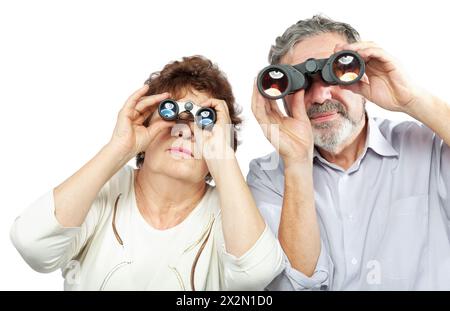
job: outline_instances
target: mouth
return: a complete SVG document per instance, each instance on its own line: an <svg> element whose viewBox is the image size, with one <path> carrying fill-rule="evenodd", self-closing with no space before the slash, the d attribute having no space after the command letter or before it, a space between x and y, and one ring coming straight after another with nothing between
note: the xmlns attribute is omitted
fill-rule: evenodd
<svg viewBox="0 0 450 311"><path fill-rule="evenodd" d="M172 147L166 150L170 152L171 153L181 155L187 155L191 157L193 157L193 154L189 149L180 147Z"/></svg>
<svg viewBox="0 0 450 311"><path fill-rule="evenodd" d="M323 122L331 120L338 116L338 112L336 111L330 111L328 112L327 112L315 114L314 115L310 117L310 120L317 123L319 122Z"/></svg>

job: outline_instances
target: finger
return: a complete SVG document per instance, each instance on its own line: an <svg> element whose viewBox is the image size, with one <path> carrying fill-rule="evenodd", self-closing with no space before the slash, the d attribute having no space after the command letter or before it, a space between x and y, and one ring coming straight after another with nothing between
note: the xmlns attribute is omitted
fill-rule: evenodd
<svg viewBox="0 0 450 311"><path fill-rule="evenodd" d="M305 90L303 89L294 94L293 98L292 96L291 107L292 117L297 120L301 121L305 121L310 118L308 118L304 101L304 98Z"/></svg>
<svg viewBox="0 0 450 311"><path fill-rule="evenodd" d="M137 90L127 99L123 108L131 108L136 104L139 99L147 93L149 86L146 84L145 83L142 87Z"/></svg>
<svg viewBox="0 0 450 311"><path fill-rule="evenodd" d="M165 129L168 129L173 127L176 123L175 121L166 121L162 119L160 119L152 122L147 129L148 132L150 137L150 140L153 140L157 135L159 133Z"/></svg>
<svg viewBox="0 0 450 311"><path fill-rule="evenodd" d="M134 121L132 121L136 124L142 125L147 118L150 118L148 124L148 126L157 120L161 120L165 121L167 120L162 119L159 113L155 113L155 110L147 110L142 114Z"/></svg>
<svg viewBox="0 0 450 311"><path fill-rule="evenodd" d="M147 110L137 118L134 122L135 124L139 124L139 125L143 124L145 120L151 116L155 111L156 110ZM158 115L159 117L159 114Z"/></svg>
<svg viewBox="0 0 450 311"><path fill-rule="evenodd" d="M360 42L349 43L345 43L337 44L335 47L334 51L335 53L343 50L347 50L356 51L367 48L378 48L378 46L375 42L371 41L358 41Z"/></svg>
<svg viewBox="0 0 450 311"><path fill-rule="evenodd" d="M231 123L231 118L230 118L228 106L224 100L214 99L215 98L211 98L199 104L202 107L208 107L214 109L216 112L217 118L216 122L224 124L227 123Z"/></svg>
<svg viewBox="0 0 450 311"><path fill-rule="evenodd" d="M357 49L358 54L365 60L370 60L370 58L377 58L381 60L386 60L386 61L390 60L388 54L382 49L378 47L367 47L363 48Z"/></svg>
<svg viewBox="0 0 450 311"><path fill-rule="evenodd" d="M388 53L381 48L374 42L358 42L350 44L337 44L335 48L335 52L338 52L342 50L351 50L357 52L363 59L366 63L375 58L379 61L385 63L391 63L395 60Z"/></svg>
<svg viewBox="0 0 450 311"><path fill-rule="evenodd" d="M229 115L229 110L227 105L225 101L223 100L211 98L199 104L202 107L208 107L213 108L216 110L222 111L228 115Z"/></svg>
<svg viewBox="0 0 450 311"><path fill-rule="evenodd" d="M276 100L270 100L269 103L270 109L271 107L271 112L277 116L279 118L283 118L284 115L283 114L280 109L279 110L278 104Z"/></svg>
<svg viewBox="0 0 450 311"><path fill-rule="evenodd" d="M357 83L350 85L345 86L341 86L342 88L347 89L355 93L359 94L368 99L371 100L371 90L370 85L368 82L361 80Z"/></svg>
<svg viewBox="0 0 450 311"><path fill-rule="evenodd" d="M252 111L262 130L264 134L269 141L272 141L273 124L280 124L272 119L272 114L270 106L269 101L260 94L256 86L256 80L255 80L252 98ZM265 106L269 106L268 108Z"/></svg>
<svg viewBox="0 0 450 311"><path fill-rule="evenodd" d="M364 73L361 79L361 81L366 82L364 83L370 84L369 79L366 73Z"/></svg>
<svg viewBox="0 0 450 311"><path fill-rule="evenodd" d="M163 100L169 97L171 95L166 92L164 93L147 96L144 96L139 100L134 108L123 108L124 111L134 122L149 111L152 113L156 110L158 104Z"/></svg>
<svg viewBox="0 0 450 311"><path fill-rule="evenodd" d="M364 49L358 50L358 54L363 58L367 65L371 60L376 60L384 64L383 69L383 70L390 71L395 69L394 63L394 59L387 53L382 49L380 48L368 48Z"/></svg>
<svg viewBox="0 0 450 311"><path fill-rule="evenodd" d="M269 124L269 118L267 114L267 111L265 107L266 103L266 99L260 94L256 86L256 79L255 79L253 87L252 101L251 108L254 115L256 119L260 125L264 124L265 125Z"/></svg>
<svg viewBox="0 0 450 311"><path fill-rule="evenodd" d="M266 111L266 113L269 118L269 120L270 124L275 123L279 123L283 117L282 115L277 112L278 108L277 103L272 100L270 100L266 99L264 102L264 107Z"/></svg>
<svg viewBox="0 0 450 311"><path fill-rule="evenodd" d="M136 110L141 113L142 113L147 109L155 105L155 104L159 104L162 100L167 99L170 95L170 93L166 92L162 93L143 97L139 100L134 108Z"/></svg>

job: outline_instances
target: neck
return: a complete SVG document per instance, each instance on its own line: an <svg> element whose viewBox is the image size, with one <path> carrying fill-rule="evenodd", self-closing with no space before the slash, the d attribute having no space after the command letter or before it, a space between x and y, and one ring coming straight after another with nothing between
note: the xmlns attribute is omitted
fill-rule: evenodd
<svg viewBox="0 0 450 311"><path fill-rule="evenodd" d="M356 161L362 153L366 144L368 125L367 117L365 117L360 128L356 130L354 134L348 139L346 144L343 144L341 148L337 152L333 153L320 148L318 150L322 156L329 162L337 165L345 170L349 169Z"/></svg>
<svg viewBox="0 0 450 311"><path fill-rule="evenodd" d="M198 204L205 193L207 184L203 181L190 183L185 180L181 180L169 177L169 176L154 172L144 166L142 168L135 171L135 190L137 205L141 214L147 222L153 227L160 230L171 228L182 222Z"/></svg>

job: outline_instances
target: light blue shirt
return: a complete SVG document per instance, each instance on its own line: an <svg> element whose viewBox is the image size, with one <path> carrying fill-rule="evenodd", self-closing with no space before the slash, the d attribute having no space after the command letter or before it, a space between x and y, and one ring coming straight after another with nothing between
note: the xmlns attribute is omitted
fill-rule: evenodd
<svg viewBox="0 0 450 311"><path fill-rule="evenodd" d="M425 126L416 122L398 122L370 118L365 148L358 160L346 171L326 160L315 149L313 174L315 194L315 206L317 211L321 237L321 252L314 274L310 278L291 267L286 257L286 269L266 288L270 290L302 290L306 289L351 290L450 290L450 148L438 136ZM276 152L267 156L252 160L247 180L258 207L274 233L278 232L284 189L284 164Z"/></svg>

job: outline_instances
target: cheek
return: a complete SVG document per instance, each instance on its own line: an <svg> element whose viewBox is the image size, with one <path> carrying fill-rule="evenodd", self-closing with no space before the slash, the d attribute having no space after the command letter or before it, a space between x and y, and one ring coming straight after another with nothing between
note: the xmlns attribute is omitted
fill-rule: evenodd
<svg viewBox="0 0 450 311"><path fill-rule="evenodd" d="M174 175L184 176L192 181L199 181L204 180L209 171L205 161L203 159L184 161L177 162L176 164L172 163L165 168L171 171Z"/></svg>
<svg viewBox="0 0 450 311"><path fill-rule="evenodd" d="M360 105L362 101L360 95L356 94L351 91L346 89L339 86L335 86L337 87L334 87L331 93L333 99L338 101L343 104L346 109L348 110L357 105L358 106Z"/></svg>
<svg viewBox="0 0 450 311"><path fill-rule="evenodd" d="M188 166L188 170L190 170L190 176L191 176L196 180L201 180L208 174L209 170L205 160L201 158L199 159L195 159L191 161L188 162L190 163L184 163L184 166Z"/></svg>
<svg viewBox="0 0 450 311"><path fill-rule="evenodd" d="M151 142L148 146L145 152L149 154L153 154L162 151L160 150L165 150L169 147L169 143L171 136L170 131L166 129L165 129L159 133L158 134Z"/></svg>
<svg viewBox="0 0 450 311"><path fill-rule="evenodd" d="M208 168L205 160L201 159L202 160L197 160L200 162L198 166L200 170L202 173L202 175L206 175L209 171L209 169Z"/></svg>
<svg viewBox="0 0 450 311"><path fill-rule="evenodd" d="M334 98L343 104L344 108L347 112L350 118L356 121L360 119L362 114L363 116L365 112L363 97L348 90L341 89Z"/></svg>

